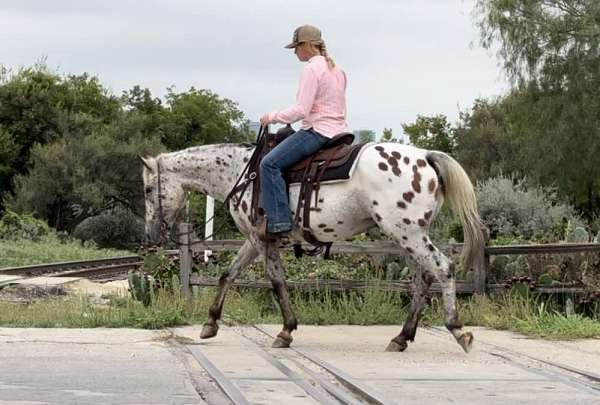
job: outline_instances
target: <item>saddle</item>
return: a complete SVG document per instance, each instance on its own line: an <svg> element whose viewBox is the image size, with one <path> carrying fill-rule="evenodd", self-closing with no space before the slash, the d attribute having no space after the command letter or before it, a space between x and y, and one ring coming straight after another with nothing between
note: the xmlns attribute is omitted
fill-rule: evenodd
<svg viewBox="0 0 600 405"><path fill-rule="evenodd" d="M304 253L311 254L317 254L326 249L325 255L328 256L331 243L318 241L310 230L311 199L314 193L314 201L313 210L318 204L318 193L322 181L339 180L347 180L350 176L350 170L360 150L365 144L353 145L354 137L353 133L342 133L333 137L316 153L295 164L283 172L289 191L289 184L300 184L299 198L294 218L295 225L302 225L303 236L306 241L317 248L310 252L304 252L300 245L294 245L294 250L297 258ZM239 205L246 187L251 180L252 184L252 199L250 213L250 219L254 227L259 220L264 220L264 211L260 206L260 176L259 169L262 158L276 146L295 132L291 126L287 125L276 133L268 133L267 127L261 127L255 150L247 166L246 182L237 203ZM236 192L237 185L231 192Z"/></svg>

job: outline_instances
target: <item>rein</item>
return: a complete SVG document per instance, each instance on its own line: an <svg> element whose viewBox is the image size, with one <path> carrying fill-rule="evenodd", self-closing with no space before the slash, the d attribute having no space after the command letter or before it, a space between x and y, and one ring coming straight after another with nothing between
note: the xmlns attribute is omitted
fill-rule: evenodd
<svg viewBox="0 0 600 405"><path fill-rule="evenodd" d="M256 162L260 155L259 147L262 143L262 140L268 135L268 126L261 125L257 137L255 150L229 193L223 202L225 206L232 200L235 204L235 208L238 208L242 200L244 194L248 186L258 177L256 172L247 173L248 169ZM204 244L210 249L206 242L206 240L222 229L224 225L224 223L210 235L205 236L196 241L185 244L181 243L178 239L183 233L172 234L164 215L162 201L161 169L160 158L157 162L157 176L158 198L158 219L160 223L160 239L161 243L168 241L172 242L177 246L192 246L198 244ZM202 223L197 227L201 227L215 218L214 214L209 220L201 222ZM237 195L241 190L241 193L238 197Z"/></svg>
<svg viewBox="0 0 600 405"><path fill-rule="evenodd" d="M254 164L260 155L260 147L264 138L268 133L268 125L265 126L261 125L257 137L256 146L251 157L247 163L232 189L224 200L224 204L227 204L237 193L241 191L241 194L236 199L235 208L239 208L238 207L249 184L256 179L258 175L256 172L248 173L244 182L240 184L249 167L254 167Z"/></svg>

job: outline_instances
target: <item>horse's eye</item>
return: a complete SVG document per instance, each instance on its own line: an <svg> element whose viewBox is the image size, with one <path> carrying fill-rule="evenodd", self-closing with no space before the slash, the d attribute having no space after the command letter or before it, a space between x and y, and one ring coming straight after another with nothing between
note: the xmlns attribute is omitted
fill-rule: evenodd
<svg viewBox="0 0 600 405"><path fill-rule="evenodd" d="M145 192L146 194L150 194L152 192L152 188L153 187L149 186L145 188Z"/></svg>

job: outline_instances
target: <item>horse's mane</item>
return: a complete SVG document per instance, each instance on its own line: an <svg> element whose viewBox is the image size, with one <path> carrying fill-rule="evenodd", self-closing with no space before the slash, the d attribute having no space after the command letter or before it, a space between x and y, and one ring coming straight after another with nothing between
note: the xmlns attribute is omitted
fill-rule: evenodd
<svg viewBox="0 0 600 405"><path fill-rule="evenodd" d="M189 147L185 149L179 151L167 152L168 153L173 153L186 151L189 152L195 152L209 146L215 147L215 148L236 146L242 148L244 148L248 150L256 147L256 144L247 142L243 142L241 143L231 143L209 144Z"/></svg>

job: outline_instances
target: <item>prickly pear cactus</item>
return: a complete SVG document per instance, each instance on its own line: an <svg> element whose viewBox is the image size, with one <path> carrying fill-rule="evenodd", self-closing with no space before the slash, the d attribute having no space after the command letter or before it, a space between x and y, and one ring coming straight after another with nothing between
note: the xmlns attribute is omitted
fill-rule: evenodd
<svg viewBox="0 0 600 405"><path fill-rule="evenodd" d="M567 235L567 242L576 243L587 243L589 240L589 235L587 231L582 227L575 227L571 233Z"/></svg>
<svg viewBox="0 0 600 405"><path fill-rule="evenodd" d="M528 298L530 296L530 292L536 288L536 282L527 276L522 276L520 277L513 277L505 283L505 287L509 290L511 296L516 297Z"/></svg>
<svg viewBox="0 0 600 405"><path fill-rule="evenodd" d="M537 284L546 286L547 285L551 285L553 281L553 279L551 275L545 273L545 274L540 275L537 280Z"/></svg>
<svg viewBox="0 0 600 405"><path fill-rule="evenodd" d="M134 271L128 272L128 280L129 288L133 298L141 302L146 306L149 306L152 300L152 294L154 285L152 280L147 273L145 273Z"/></svg>
<svg viewBox="0 0 600 405"><path fill-rule="evenodd" d="M519 282L514 284L513 284L510 290L510 294L514 297L518 296L524 298L528 298L529 296L529 287L528 285L524 283Z"/></svg>

